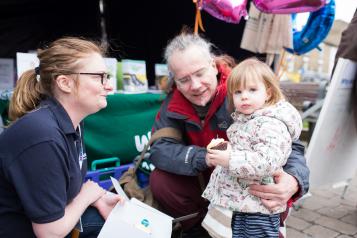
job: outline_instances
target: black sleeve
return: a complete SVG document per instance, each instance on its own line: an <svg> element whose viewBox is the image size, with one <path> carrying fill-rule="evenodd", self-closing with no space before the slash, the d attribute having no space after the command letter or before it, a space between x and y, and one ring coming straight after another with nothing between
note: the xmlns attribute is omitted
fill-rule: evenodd
<svg viewBox="0 0 357 238"><path fill-rule="evenodd" d="M207 149L192 145L188 146L182 144L172 139L164 138L160 139L152 146L150 158L155 166L160 169L169 172L182 175L193 176L197 175L201 171L207 170L207 166L205 161L206 151Z"/></svg>
<svg viewBox="0 0 357 238"><path fill-rule="evenodd" d="M21 153L12 164L9 165L7 178L13 182L13 184L24 208L24 211L31 221L37 223L48 223L59 219L64 216L64 213L67 201L66 192L66 188L68 184L68 173L66 167L65 158L68 156L63 149L53 142L44 142L33 146Z"/></svg>
<svg viewBox="0 0 357 238"><path fill-rule="evenodd" d="M309 189L309 176L310 172L308 166L307 168L306 160L304 156L304 149L305 151L304 145L300 142L302 141L295 141L292 145L292 151L289 157L285 166L283 167L284 171L293 176L297 179L299 186L299 193L294 196L295 197L300 197L307 193Z"/></svg>

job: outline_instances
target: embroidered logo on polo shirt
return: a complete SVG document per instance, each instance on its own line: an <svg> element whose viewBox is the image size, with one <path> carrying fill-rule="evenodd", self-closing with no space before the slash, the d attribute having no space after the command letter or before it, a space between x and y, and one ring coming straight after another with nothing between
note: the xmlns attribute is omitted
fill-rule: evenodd
<svg viewBox="0 0 357 238"><path fill-rule="evenodd" d="M85 152L83 153L82 151L79 156L79 160L80 170L82 167L83 161L87 159L87 156Z"/></svg>

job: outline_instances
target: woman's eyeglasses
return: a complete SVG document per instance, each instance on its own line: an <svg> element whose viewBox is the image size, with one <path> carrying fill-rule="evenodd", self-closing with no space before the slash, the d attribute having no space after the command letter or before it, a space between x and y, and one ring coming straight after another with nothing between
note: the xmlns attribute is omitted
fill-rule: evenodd
<svg viewBox="0 0 357 238"><path fill-rule="evenodd" d="M111 77L112 76L108 73L94 73L78 72L79 73L72 72L74 73L69 73L71 74L86 75L99 76L101 80L101 84L104 85L106 85L109 80Z"/></svg>

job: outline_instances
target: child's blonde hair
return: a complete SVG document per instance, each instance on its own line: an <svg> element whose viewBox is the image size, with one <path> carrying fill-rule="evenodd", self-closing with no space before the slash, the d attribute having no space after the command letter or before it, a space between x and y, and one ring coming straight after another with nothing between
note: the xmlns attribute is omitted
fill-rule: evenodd
<svg viewBox="0 0 357 238"><path fill-rule="evenodd" d="M243 61L233 68L228 78L227 83L228 107L230 111L234 110L233 94L241 87L246 87L247 82L254 81L259 81L263 82L267 90L270 90L270 98L267 100L266 105L272 105L285 98L280 89L278 80L276 76L269 66L255 58L251 58Z"/></svg>

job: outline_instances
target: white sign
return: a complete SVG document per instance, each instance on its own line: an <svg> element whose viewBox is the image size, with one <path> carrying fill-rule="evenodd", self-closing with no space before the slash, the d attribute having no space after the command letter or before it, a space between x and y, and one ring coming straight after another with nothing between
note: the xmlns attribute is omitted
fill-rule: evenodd
<svg viewBox="0 0 357 238"><path fill-rule="evenodd" d="M104 59L107 69L111 76L110 80L109 80L111 85L113 86L113 91L110 93L113 94L117 91L117 62L116 58L104 58Z"/></svg>
<svg viewBox="0 0 357 238"><path fill-rule="evenodd" d="M124 91L131 92L146 92L148 89L148 83L146 75L146 65L145 61L137 60L122 60L123 85L123 87Z"/></svg>
<svg viewBox="0 0 357 238"><path fill-rule="evenodd" d="M32 69L33 69L39 65L39 60L36 53L21 53L17 52L16 54L17 68L17 74L18 80L22 74L26 71Z"/></svg>
<svg viewBox="0 0 357 238"><path fill-rule="evenodd" d="M14 71L14 60L12 59L0 59L0 92L3 90L9 89L13 89L14 87L14 78L15 80Z"/></svg>
<svg viewBox="0 0 357 238"><path fill-rule="evenodd" d="M316 125L306 154L307 162L310 169L310 186L314 187L327 184L334 184L354 177L357 166L357 135L353 113L356 108L356 103L352 97L353 84L356 79L357 67L357 63L352 61L340 58L337 65L322 108Z"/></svg>
<svg viewBox="0 0 357 238"><path fill-rule="evenodd" d="M169 76L169 72L168 69L167 64L155 64L155 76Z"/></svg>
<svg viewBox="0 0 357 238"><path fill-rule="evenodd" d="M145 204L134 198L130 200L126 200L123 205L117 204L112 211L106 221L98 237L99 238L115 238L120 237L143 238L166 238L171 237L172 229L172 222L173 218ZM119 195L125 196L117 180L111 177L111 179L115 188Z"/></svg>

